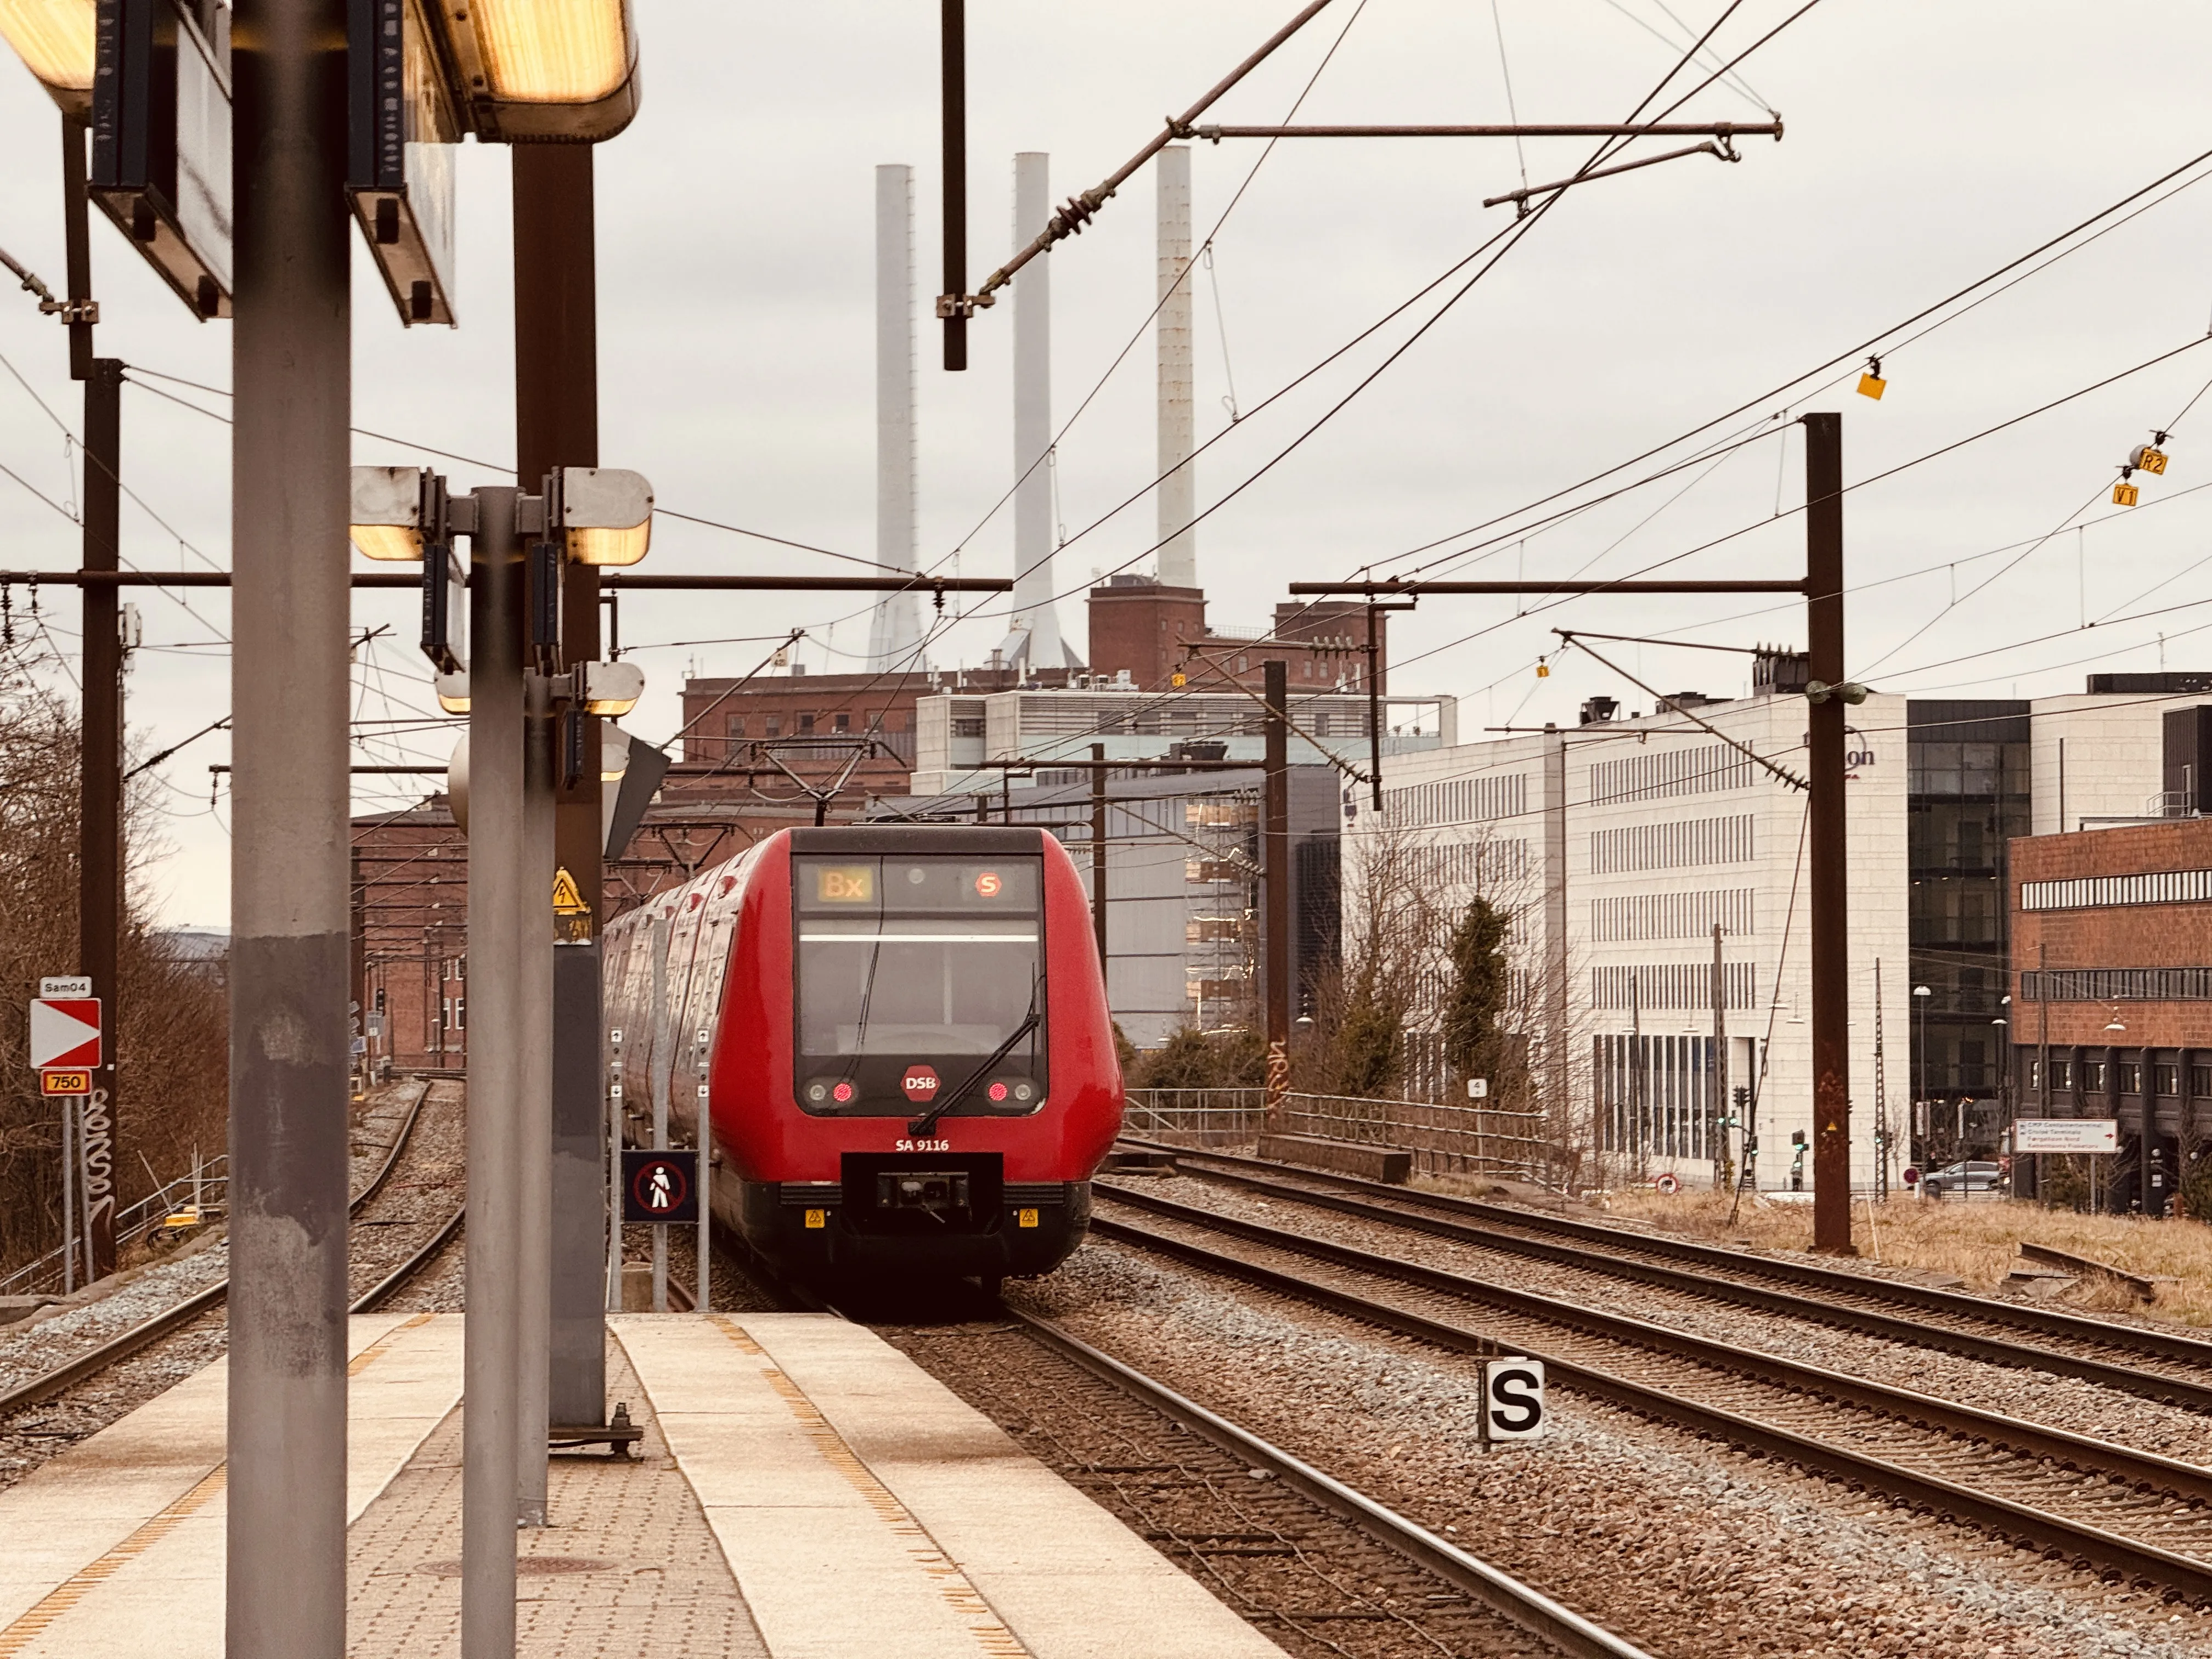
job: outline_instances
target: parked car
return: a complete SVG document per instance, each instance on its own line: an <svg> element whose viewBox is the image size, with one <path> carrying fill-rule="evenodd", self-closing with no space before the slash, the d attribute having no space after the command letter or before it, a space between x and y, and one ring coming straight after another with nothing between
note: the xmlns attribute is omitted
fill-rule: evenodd
<svg viewBox="0 0 2212 1659"><path fill-rule="evenodd" d="M1954 1193L1966 1195L1999 1191L2003 1186L2004 1170L1997 1162L1970 1161L1959 1163L1929 1173L1923 1178L1920 1188L1927 1198L1940 1199Z"/></svg>

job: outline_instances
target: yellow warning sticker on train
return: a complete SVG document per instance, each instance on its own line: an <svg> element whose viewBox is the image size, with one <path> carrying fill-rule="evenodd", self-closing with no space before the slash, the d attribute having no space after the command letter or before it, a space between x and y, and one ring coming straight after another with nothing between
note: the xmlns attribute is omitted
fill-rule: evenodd
<svg viewBox="0 0 2212 1659"><path fill-rule="evenodd" d="M1033 1207L1024 1207L1017 1210L1017 1225L1022 1229L1036 1229L1039 1224L1039 1211Z"/></svg>
<svg viewBox="0 0 2212 1659"><path fill-rule="evenodd" d="M805 1211L804 1224L807 1230L820 1230L826 1227L827 1211L822 1208L810 1208Z"/></svg>
<svg viewBox="0 0 2212 1659"><path fill-rule="evenodd" d="M589 907L585 903L574 878L565 867L557 869L552 890L552 907L556 915L574 915L589 914Z"/></svg>

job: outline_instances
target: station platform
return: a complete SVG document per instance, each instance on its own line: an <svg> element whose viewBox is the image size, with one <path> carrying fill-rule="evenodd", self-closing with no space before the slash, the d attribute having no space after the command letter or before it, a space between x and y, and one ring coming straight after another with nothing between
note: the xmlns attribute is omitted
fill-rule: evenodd
<svg viewBox="0 0 2212 1659"><path fill-rule="evenodd" d="M980 1414L866 1328L823 1315L612 1316L609 1397L628 1401L646 1437L634 1463L593 1454L553 1460L550 1527L520 1533L519 1649L528 1655L762 1656L763 1659L822 1659L875 1650L913 1659L1259 1659L1282 1650ZM0 1494L0 1659L160 1653L167 1659L218 1659L223 1635L223 1367L219 1361ZM354 1319L349 1348L349 1659L459 1655L462 1317L454 1315L374 1315Z"/></svg>

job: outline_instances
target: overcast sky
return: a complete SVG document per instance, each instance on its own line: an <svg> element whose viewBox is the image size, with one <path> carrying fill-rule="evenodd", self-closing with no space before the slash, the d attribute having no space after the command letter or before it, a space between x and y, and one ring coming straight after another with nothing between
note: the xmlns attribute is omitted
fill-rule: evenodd
<svg viewBox="0 0 2212 1659"><path fill-rule="evenodd" d="M1764 395L2211 148L2212 12L2148 4L1823 0L1676 118L1788 122L1786 140L1744 139L1739 166L1698 155L1577 188L1340 410L1465 281L1456 278L1213 446L1200 465L1201 507L1243 488L1198 533L1215 623L1258 626L1291 580L1402 568L1486 539L1462 533L1759 398L1705 441L1777 434L1449 568L1465 575L1623 574L1738 531L1669 574L1790 575L1802 547L1802 488L1794 413L1842 409L1848 481L1868 478L2205 337L2212 319L2203 190L2180 193L1885 359L1887 397L1856 397L1848 368L1772 399ZM922 307L939 268L936 6L880 1L637 0L646 89L637 123L599 153L602 461L647 473L663 506L865 556L873 554L872 167L914 164ZM2107 500L2118 463L2212 380L2212 349L2200 349L1851 494L1846 517L1851 666L1884 690L1987 697L2078 690L2091 670L2212 666L2211 493L2212 397L2174 428L2172 469L2130 514ZM1257 406L1511 225L1484 197L1573 173L1589 141L1310 141L1199 146L1193 172L1201 235L1260 164L1200 271L1195 348L1200 438ZM1302 120L1502 121L1548 121L1623 119L1721 11L1717 0L1338 0L1213 112L1232 124ZM1012 155L1048 151L1056 198L1099 180L1291 14L1292 0L1027 5L969 0L971 269L979 277L1011 248ZM1100 388L1058 451L1062 629L1082 639L1081 591L1096 570L1150 567L1152 500L1098 521L1152 479L1153 373L1146 318L1153 303L1153 187L1142 173L1054 259L1055 423ZM401 330L364 254L356 259L356 425L499 464L513 458L507 155L471 144L462 153L457 329ZM1516 619L1512 602L1436 599L1395 624L1395 690L1459 695L1462 727L1565 720L1594 691L1649 700L1586 657L1534 676L1554 624L1741 644L1803 636L1797 606L1618 598ZM944 374L925 323L920 377L922 556L974 575L1011 572L1010 453L1009 311L975 321L970 371ZM10 568L75 565L74 493L60 422L80 423L61 331L22 295L0 310L0 515ZM632 728L665 738L684 674L744 672L785 627L806 627L811 671L850 670L866 645L866 605L733 596L626 600L621 632L652 684ZM125 557L144 568L228 562L228 428L133 386L124 413ZM222 715L229 702L224 596L202 589L178 600L140 592L146 639L128 685L132 741L151 753ZM195 324L108 225L94 222L102 352L217 389L229 385L228 324ZM170 854L155 873L156 910L171 923L223 926L228 915L228 802L207 769L228 757L219 733L158 768ZM56 113L25 72L0 74L0 244L58 287L63 275ZM429 704L405 595L360 595L362 717L418 717ZM651 568L835 574L835 562L664 520ZM1627 646L1620 662L1662 690L1741 690L1744 659ZM1802 0L1743 0L1713 43L1729 57L1790 16ZM444 759L447 733L368 726L362 760ZM1000 605L939 636L935 663L980 662L1006 630ZM75 653L76 600L48 590L38 608L56 643ZM410 788L364 779L360 810L400 804ZM364 437L356 460L415 463L420 453ZM445 462L457 489L504 480L493 470ZM167 388L219 413L223 398Z"/></svg>

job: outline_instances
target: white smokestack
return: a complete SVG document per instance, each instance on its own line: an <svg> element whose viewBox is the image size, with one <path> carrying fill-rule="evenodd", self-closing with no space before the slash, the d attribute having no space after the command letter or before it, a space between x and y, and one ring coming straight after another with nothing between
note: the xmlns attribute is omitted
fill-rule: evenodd
<svg viewBox="0 0 2212 1659"><path fill-rule="evenodd" d="M915 406L912 168L887 163L876 168L877 561L885 565L911 571L918 562L915 410ZM912 672L923 668L920 593L887 595L872 619L868 655L872 671Z"/></svg>
<svg viewBox="0 0 2212 1659"><path fill-rule="evenodd" d="M1192 228L1190 150L1187 145L1168 145L1158 157L1158 468L1162 481L1158 494L1158 579L1164 586L1198 587L1195 532L1190 527L1196 514L1192 336L1193 327L1192 283L1190 277Z"/></svg>
<svg viewBox="0 0 2212 1659"><path fill-rule="evenodd" d="M1065 661L1054 597L1052 480L1046 458L1051 441L1049 254L1031 260L1012 280L1014 354L1015 577L1013 597L1015 629L1027 632L1028 663L1032 669L1061 667ZM1044 228L1051 212L1048 155L1026 151L1015 155L1014 247L1023 246Z"/></svg>

